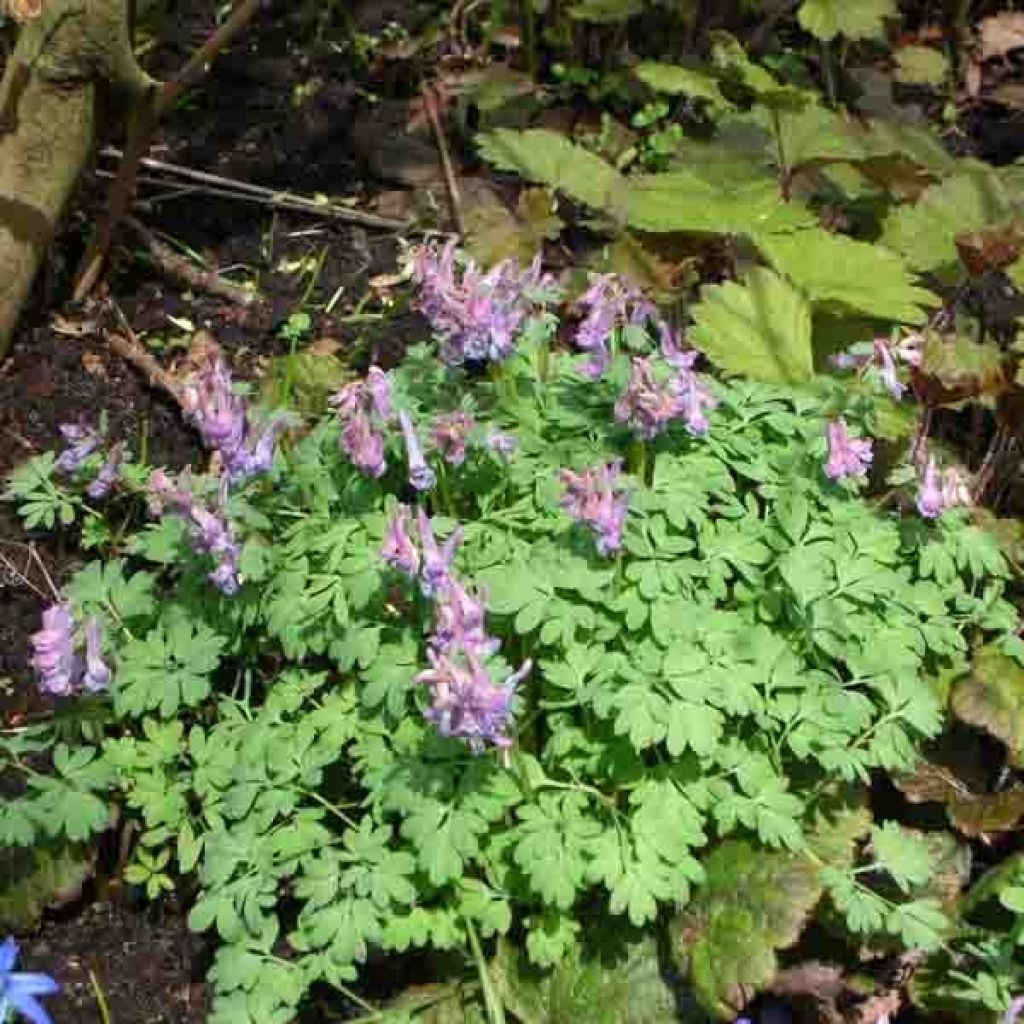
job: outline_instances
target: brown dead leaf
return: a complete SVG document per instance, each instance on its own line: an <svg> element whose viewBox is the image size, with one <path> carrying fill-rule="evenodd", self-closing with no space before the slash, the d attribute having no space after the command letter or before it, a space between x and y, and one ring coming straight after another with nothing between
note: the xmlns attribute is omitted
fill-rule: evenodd
<svg viewBox="0 0 1024 1024"><path fill-rule="evenodd" d="M999 14L983 19L980 24L981 50L982 61L1004 56L1015 49L1024 47L1024 13L1006 11Z"/></svg>
<svg viewBox="0 0 1024 1024"><path fill-rule="evenodd" d="M955 242L960 258L971 274L976 276L996 270L1003 270L1013 264L1024 250L1024 223L1015 220L1008 223L975 231L961 233L955 237ZM1019 86L1022 103L1024 103L1024 86Z"/></svg>
<svg viewBox="0 0 1024 1024"><path fill-rule="evenodd" d="M82 353L81 359L82 365L86 372L93 376L103 379L107 378L107 373L106 366L101 357L94 352L88 350Z"/></svg>

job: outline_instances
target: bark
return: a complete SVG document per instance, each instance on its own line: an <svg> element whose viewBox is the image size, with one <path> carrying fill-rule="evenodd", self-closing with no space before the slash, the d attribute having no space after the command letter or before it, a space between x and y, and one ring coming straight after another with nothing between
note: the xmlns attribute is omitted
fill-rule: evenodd
<svg viewBox="0 0 1024 1024"><path fill-rule="evenodd" d="M130 44L127 0L46 0L41 16L23 27L0 84L0 359L6 354L16 322L78 179L94 148L97 126L97 106L102 90L113 89L134 105L151 93L156 84L137 65Z"/></svg>

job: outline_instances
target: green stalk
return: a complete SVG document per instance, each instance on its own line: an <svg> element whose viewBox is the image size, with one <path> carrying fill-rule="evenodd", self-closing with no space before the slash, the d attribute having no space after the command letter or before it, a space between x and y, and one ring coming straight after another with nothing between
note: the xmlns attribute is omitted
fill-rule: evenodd
<svg viewBox="0 0 1024 1024"><path fill-rule="evenodd" d="M477 970L480 978L481 986L485 1007L490 1024L506 1024L506 1020L503 1003L494 986L487 963L484 957L477 933L471 921L466 917L464 921Z"/></svg>

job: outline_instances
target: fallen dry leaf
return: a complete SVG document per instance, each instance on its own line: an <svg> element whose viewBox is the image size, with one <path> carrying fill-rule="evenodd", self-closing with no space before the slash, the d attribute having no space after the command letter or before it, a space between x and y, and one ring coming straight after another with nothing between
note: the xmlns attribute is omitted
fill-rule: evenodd
<svg viewBox="0 0 1024 1024"><path fill-rule="evenodd" d="M981 56L983 60L1004 56L1012 50L1024 47L1024 12L1004 12L984 19L980 22L981 48Z"/></svg>

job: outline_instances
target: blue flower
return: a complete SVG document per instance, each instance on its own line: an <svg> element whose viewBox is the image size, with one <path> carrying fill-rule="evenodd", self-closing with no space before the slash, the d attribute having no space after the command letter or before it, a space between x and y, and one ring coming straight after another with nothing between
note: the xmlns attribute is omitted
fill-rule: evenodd
<svg viewBox="0 0 1024 1024"><path fill-rule="evenodd" d="M0 946L0 1021L6 1021L11 1010L34 1024L52 1024L51 1018L35 997L59 992L59 986L50 976L39 973L14 972L13 968L18 957L18 946L13 937L8 937Z"/></svg>

